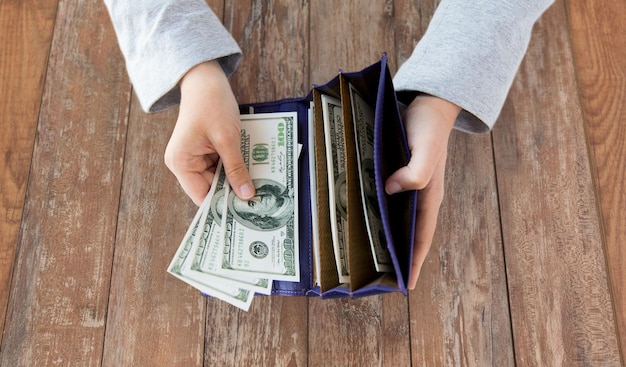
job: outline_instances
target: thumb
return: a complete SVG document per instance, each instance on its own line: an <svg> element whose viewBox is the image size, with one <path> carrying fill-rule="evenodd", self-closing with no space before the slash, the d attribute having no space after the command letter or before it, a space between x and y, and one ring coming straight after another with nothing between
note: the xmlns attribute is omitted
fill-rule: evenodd
<svg viewBox="0 0 626 367"><path fill-rule="evenodd" d="M406 167L405 166L399 169L388 178L385 185L385 191L390 195L403 191L414 190L422 190L429 183L434 171L434 164L429 164L429 160L418 159L414 154L411 160Z"/></svg>
<svg viewBox="0 0 626 367"><path fill-rule="evenodd" d="M227 178L231 187L239 198L243 200L249 200L255 195L255 189L246 166L244 162L238 146L234 147L233 145L225 147L219 152Z"/></svg>

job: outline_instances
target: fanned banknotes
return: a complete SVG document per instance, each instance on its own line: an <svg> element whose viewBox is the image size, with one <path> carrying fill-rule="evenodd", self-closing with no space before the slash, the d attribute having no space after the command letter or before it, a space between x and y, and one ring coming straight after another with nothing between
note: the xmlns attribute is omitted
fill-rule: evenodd
<svg viewBox="0 0 626 367"><path fill-rule="evenodd" d="M197 237L201 236L201 231L200 220L204 213L209 207L217 185L212 185L210 192L197 212L190 227L185 235L175 256L168 268L168 272L206 294L227 302L246 311L248 310L253 298L253 292L225 282L215 282L205 283L189 277L183 274L183 269L190 264L195 254L191 252L193 244Z"/></svg>
<svg viewBox="0 0 626 367"><path fill-rule="evenodd" d="M223 232L221 259L218 266L218 273L235 276L266 277L275 280L296 281L300 280L298 236L297 196L298 175L297 117L294 113L242 115L241 119L242 153L255 187L256 193L252 200L242 201L227 187L225 196L227 204L221 225Z"/></svg>
<svg viewBox="0 0 626 367"><path fill-rule="evenodd" d="M298 171L297 158L301 147L297 142L297 115L293 113L242 115L241 122L242 153L256 190L255 196L249 201L240 200L230 189L221 160L218 164L210 191L195 217L168 271L177 277L207 294L218 298L245 310L249 308L254 293L270 294L273 280L299 281L300 272L299 263L297 202Z"/></svg>

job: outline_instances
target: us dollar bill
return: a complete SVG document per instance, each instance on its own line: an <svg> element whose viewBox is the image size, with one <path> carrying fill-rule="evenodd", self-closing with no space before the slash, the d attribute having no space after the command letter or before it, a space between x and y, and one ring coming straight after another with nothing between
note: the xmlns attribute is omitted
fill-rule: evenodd
<svg viewBox="0 0 626 367"><path fill-rule="evenodd" d="M218 274L217 270L220 254L220 243L222 239L221 222L224 205L224 189L226 177L221 160L216 167L216 174L212 186L212 195L208 195L206 200L210 201L204 208L199 221L199 227L200 235L196 236L190 253L195 254L190 261L185 262L181 272L188 278L207 285L222 284L238 287L263 294L271 294L272 282L266 278L242 277L230 277Z"/></svg>
<svg viewBox="0 0 626 367"><path fill-rule="evenodd" d="M369 241L374 260L376 270L379 272L388 272L393 271L393 265L389 252L386 247L386 243L379 205L377 200L374 165L374 111L367 103L353 86L350 83L349 87L355 135L357 146L357 163L361 190L360 190L363 206L365 210L365 218Z"/></svg>
<svg viewBox="0 0 626 367"><path fill-rule="evenodd" d="M314 102L311 100L308 111L308 119L309 123L307 127L308 128L309 164L310 206L311 204L312 245L314 272L314 283L318 286L320 283L321 266L319 232L319 221L317 207L318 207L317 196L317 192L316 159L314 145L315 145L314 110Z"/></svg>
<svg viewBox="0 0 626 367"><path fill-rule="evenodd" d="M346 175L346 156L344 138L344 130L341 101L328 95L321 95L326 150L329 181L329 204L333 245L340 283L349 283L347 243L347 198Z"/></svg>
<svg viewBox="0 0 626 367"><path fill-rule="evenodd" d="M237 276L261 277L276 280L292 281L296 282L300 280L297 203L298 172L297 149L297 115L294 111L287 113L255 114L241 116L241 147L243 157L256 190L256 196L248 201L240 200L227 184L225 193L226 207L222 220L223 242L219 273Z"/></svg>
<svg viewBox="0 0 626 367"><path fill-rule="evenodd" d="M193 256L191 251L193 242L198 234L199 236L200 218L205 206L211 201L207 199L197 212L176 253L167 270L169 273L206 294L231 304L243 310L248 311L254 295L251 291L241 288L217 283L209 285L198 282L183 275L182 270L185 266L186 262L190 261Z"/></svg>

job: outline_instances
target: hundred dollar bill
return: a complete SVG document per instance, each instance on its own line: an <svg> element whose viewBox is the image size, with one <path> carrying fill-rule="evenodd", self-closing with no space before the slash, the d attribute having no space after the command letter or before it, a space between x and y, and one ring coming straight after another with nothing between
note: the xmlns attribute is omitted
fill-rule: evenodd
<svg viewBox="0 0 626 367"><path fill-rule="evenodd" d="M220 274L243 275L295 282L300 280L299 263L297 193L298 179L297 142L297 114L293 112L241 115L241 144L242 154L256 190L256 196L248 201L242 201L226 186L227 209L222 219L223 241L222 259L219 270Z"/></svg>
<svg viewBox="0 0 626 367"><path fill-rule="evenodd" d="M224 187L226 176L221 162L219 160L211 190L211 194L205 199L211 201L204 208L199 221L199 227L200 235L196 236L190 251L194 255L191 261L186 261L181 271L184 276L203 284L212 285L220 283L226 285L240 287L248 290L267 295L271 294L272 282L267 279L242 276L237 278L220 275L216 272L220 256L220 243L222 239L221 224L222 214L224 210Z"/></svg>
<svg viewBox="0 0 626 367"><path fill-rule="evenodd" d="M311 100L308 112L308 124L309 164L310 203L312 208L311 213L312 236L314 273L314 283L319 286L320 280L321 269L320 246L318 229L319 231L319 221L317 208L318 206L317 198L316 161L314 145L315 145L314 112L314 104Z"/></svg>
<svg viewBox="0 0 626 367"><path fill-rule="evenodd" d="M195 238L199 233L199 221L205 206L211 201L206 199L204 203L200 208L196 214L175 255L167 270L169 273L180 279L204 293L229 303L248 312L254 293L245 289L220 284L216 284L209 286L188 278L181 273L185 262L191 259L192 255L190 251Z"/></svg>
<svg viewBox="0 0 626 367"><path fill-rule="evenodd" d="M388 272L393 271L393 266L390 255L385 245L386 243L376 191L374 167L374 113L371 107L367 103L359 94L357 90L350 84L350 93L355 136L357 144L357 161L361 190L360 189L362 202L365 209L365 218L367 231L376 269L379 272Z"/></svg>
<svg viewBox="0 0 626 367"><path fill-rule="evenodd" d="M342 109L340 100L326 95L321 96L323 115L325 140L329 181L329 204L334 251L337 264L339 279L340 283L349 283L347 243L347 198L346 175L346 156L344 140L344 128L342 116Z"/></svg>

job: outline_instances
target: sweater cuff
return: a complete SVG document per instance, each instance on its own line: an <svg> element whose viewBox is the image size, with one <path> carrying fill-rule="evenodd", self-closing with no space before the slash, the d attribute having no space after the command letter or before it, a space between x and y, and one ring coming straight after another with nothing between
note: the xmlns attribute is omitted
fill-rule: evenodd
<svg viewBox="0 0 626 367"><path fill-rule="evenodd" d="M447 100L463 108L455 124L455 128L463 131L480 133L487 132L494 126L528 46L534 23L553 0L543 0L512 2L498 2L478 0L472 2L443 0L433 17L428 29L410 57L399 69L393 81L400 99L404 102L413 97L417 91L433 95Z"/></svg>
<svg viewBox="0 0 626 367"><path fill-rule="evenodd" d="M107 4L114 24L121 50L124 55L129 76L144 112L155 112L165 110L180 103L180 80L190 69L199 64L211 60L218 60L228 77L234 72L241 58L241 50L235 41L205 2L196 0L180 0L176 1L154 0L150 2L114 1L109 0Z"/></svg>

